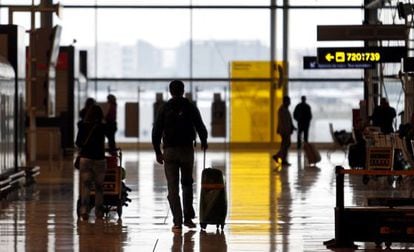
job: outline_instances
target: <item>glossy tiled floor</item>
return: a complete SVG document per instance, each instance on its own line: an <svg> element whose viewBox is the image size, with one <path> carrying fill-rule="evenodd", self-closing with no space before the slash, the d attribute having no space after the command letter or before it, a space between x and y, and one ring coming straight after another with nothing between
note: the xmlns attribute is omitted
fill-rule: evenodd
<svg viewBox="0 0 414 252"><path fill-rule="evenodd" d="M289 156L292 166L278 169L271 159L271 153L264 151L226 153L222 152L208 152L206 163L208 167L222 168L226 176L229 206L226 226L222 232L210 225L203 232L198 228L191 230L184 228L182 233L171 233L171 216L166 199L166 185L162 166L155 164L153 152L124 151L123 165L127 170L125 183L132 189L128 197L133 201L123 208L122 220L118 220L117 212L111 212L109 218L103 221L95 221L93 216L87 221L78 221L76 214L76 201L78 197L78 173L71 168L71 161L40 162L41 175L36 178L38 183L11 195L7 201L3 201L0 213L0 251L328 251L322 242L334 238L335 177L334 167L338 164L347 164L342 153L336 151L328 161L326 152L322 152L323 160L315 167L306 167L303 153L292 151ZM345 204L350 205L365 205L366 195L404 194L407 188L402 187L394 188L380 178L365 185L359 177L347 177L345 183ZM203 154L197 153L195 175L195 206L197 211L201 170L203 165ZM360 250L378 250L373 243L357 243ZM392 244L394 250L407 250L412 244Z"/></svg>

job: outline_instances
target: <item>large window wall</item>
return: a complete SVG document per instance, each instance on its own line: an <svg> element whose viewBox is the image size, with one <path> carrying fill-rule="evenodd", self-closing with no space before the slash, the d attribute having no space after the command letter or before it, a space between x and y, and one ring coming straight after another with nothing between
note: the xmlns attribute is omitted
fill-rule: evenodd
<svg viewBox="0 0 414 252"><path fill-rule="evenodd" d="M291 111L302 95L306 95L313 110L313 120L309 140L316 142L330 142L328 123L332 122L335 128L351 130L352 109L358 107L359 100L363 99L363 70L303 70L303 56L316 56L316 47L344 46L363 46L362 42L318 42L316 38L316 25L339 24L361 24L364 18L363 0L292 0L288 1L272 0L143 0L139 1L127 0L120 1L108 0L61 0L64 10L62 19L55 17L54 21L63 27L61 45L74 44L76 48L88 51L88 59L89 95L103 101L109 91L118 94L120 122L118 137L124 141L137 141L123 137L123 114L125 102L140 101L140 141L148 142L153 119L151 107L157 93L161 92L168 99L167 85L171 79L180 78L188 84L187 91L192 93L198 104L208 127L211 116L211 105L214 93L220 93L229 105L230 71L231 61L259 61L282 60L286 48L288 72L288 93L292 99ZM400 84L386 81L385 87L389 87L391 106L401 104L400 91ZM7 4L31 4L31 0L1 0L0 22L5 25L8 19L7 12ZM392 23L396 12L392 9L387 9L380 13L384 23ZM14 18L16 24L20 24L28 28L30 18L28 14L18 14ZM399 66L387 66L385 72L390 75L395 74ZM221 138L212 138L217 142L227 141ZM273 45L275 55L270 54ZM275 19L271 18L274 9Z"/></svg>

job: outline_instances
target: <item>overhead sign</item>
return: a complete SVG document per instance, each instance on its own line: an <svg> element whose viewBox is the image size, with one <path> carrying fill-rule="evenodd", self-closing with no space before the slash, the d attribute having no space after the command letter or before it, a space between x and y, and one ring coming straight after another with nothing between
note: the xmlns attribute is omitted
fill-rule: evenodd
<svg viewBox="0 0 414 252"><path fill-rule="evenodd" d="M406 25L376 25L369 24L365 25L321 25L317 26L317 41L350 41L361 40L365 41L384 40L406 40L408 33L408 29Z"/></svg>
<svg viewBox="0 0 414 252"><path fill-rule="evenodd" d="M352 63L393 63L401 62L401 59L405 57L407 51L406 47L344 47L342 48L317 48L317 55L318 63L322 64L325 63L337 64Z"/></svg>
<svg viewBox="0 0 414 252"><path fill-rule="evenodd" d="M376 64L367 62L363 63L319 63L316 56L304 56L303 59L303 68L306 69L371 69L375 67L375 65Z"/></svg>

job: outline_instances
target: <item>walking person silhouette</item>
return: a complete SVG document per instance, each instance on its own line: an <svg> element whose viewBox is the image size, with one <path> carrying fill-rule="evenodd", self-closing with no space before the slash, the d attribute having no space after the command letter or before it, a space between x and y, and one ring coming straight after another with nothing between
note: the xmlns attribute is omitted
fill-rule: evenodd
<svg viewBox="0 0 414 252"><path fill-rule="evenodd" d="M192 220L195 216L193 205L193 180L194 150L196 135L198 133L201 143L201 148L205 150L208 148L207 141L207 131L201 117L200 112L196 106L186 98L183 97L184 93L184 83L179 80L175 80L170 83L169 88L172 98L160 108L153 126L152 133L152 142L156 157L157 163L163 164L168 186L168 201L172 212L174 225L171 231L178 232L182 230L182 224L190 228L196 227ZM179 193L179 186L180 180L182 189L182 206ZM163 152L161 149L161 139L163 144Z"/></svg>
<svg viewBox="0 0 414 252"><path fill-rule="evenodd" d="M284 96L282 104L278 111L278 123L277 132L282 138L281 144L279 152L272 156L273 160L277 162L280 157L283 166L290 166L291 164L287 161L288 151L291 144L291 135L295 129L293 123L291 114L289 110L290 102L290 96Z"/></svg>
<svg viewBox="0 0 414 252"><path fill-rule="evenodd" d="M297 121L297 129L298 127L297 136L297 149L301 149L302 139L302 133L303 135L303 140L306 144L308 141L308 136L310 124L312 118L312 114L310 105L306 103L306 96L302 96L301 98L301 102L296 105L293 115L295 120Z"/></svg>

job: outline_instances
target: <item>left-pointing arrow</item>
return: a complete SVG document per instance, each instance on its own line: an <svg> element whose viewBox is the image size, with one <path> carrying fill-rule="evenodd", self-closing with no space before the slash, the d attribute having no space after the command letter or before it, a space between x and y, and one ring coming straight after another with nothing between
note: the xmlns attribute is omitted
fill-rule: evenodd
<svg viewBox="0 0 414 252"><path fill-rule="evenodd" d="M328 52L325 56L325 59L329 62L331 62L332 59L334 59L334 56L329 53Z"/></svg>

